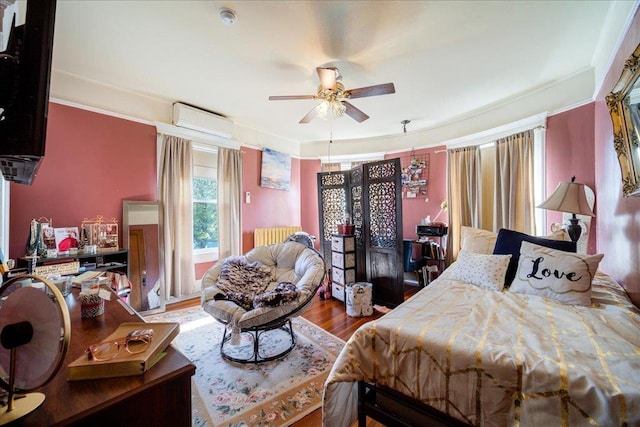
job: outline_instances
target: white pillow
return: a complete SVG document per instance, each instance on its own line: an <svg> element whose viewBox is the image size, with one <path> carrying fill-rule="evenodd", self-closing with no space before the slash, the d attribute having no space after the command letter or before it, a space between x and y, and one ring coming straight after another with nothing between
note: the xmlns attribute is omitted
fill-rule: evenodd
<svg viewBox="0 0 640 427"><path fill-rule="evenodd" d="M442 273L440 277L469 283L484 289L500 291L503 289L507 268L512 255L479 254L462 250L459 254L456 261Z"/></svg>
<svg viewBox="0 0 640 427"><path fill-rule="evenodd" d="M590 255L584 255L553 249L523 241L520 250L520 256L516 275L510 287L511 292L545 297L554 299L565 304L591 305L591 285L599 264L604 254Z"/></svg>
<svg viewBox="0 0 640 427"><path fill-rule="evenodd" d="M493 252L497 237L497 233L481 229L465 226L461 226L461 232L460 247L462 251L484 254L492 254Z"/></svg>

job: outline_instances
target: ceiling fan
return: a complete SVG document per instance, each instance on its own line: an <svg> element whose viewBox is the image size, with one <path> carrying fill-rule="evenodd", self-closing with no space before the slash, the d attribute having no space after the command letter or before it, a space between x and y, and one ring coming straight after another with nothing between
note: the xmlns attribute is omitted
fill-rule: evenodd
<svg viewBox="0 0 640 427"><path fill-rule="evenodd" d="M342 77L339 71L336 67L317 67L316 70L318 74L320 81L316 95L269 96L269 100L285 100L318 99L323 101L311 110L301 119L299 123L308 123L318 115L325 119L331 114L335 117L340 117L345 113L358 122L363 122L370 117L347 101L351 99L382 95L395 93L395 88L393 83L382 84L347 90L346 91L342 83Z"/></svg>

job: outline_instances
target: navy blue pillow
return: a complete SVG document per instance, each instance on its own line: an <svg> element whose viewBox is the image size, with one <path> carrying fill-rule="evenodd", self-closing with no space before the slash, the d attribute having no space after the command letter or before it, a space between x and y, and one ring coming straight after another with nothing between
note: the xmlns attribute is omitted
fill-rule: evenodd
<svg viewBox="0 0 640 427"><path fill-rule="evenodd" d="M568 252L576 252L576 242L547 239L530 235L512 230L506 229L500 229L496 241L493 254L512 255L505 277L505 287L509 287L514 278L517 271L521 245L522 241L525 241L550 248Z"/></svg>

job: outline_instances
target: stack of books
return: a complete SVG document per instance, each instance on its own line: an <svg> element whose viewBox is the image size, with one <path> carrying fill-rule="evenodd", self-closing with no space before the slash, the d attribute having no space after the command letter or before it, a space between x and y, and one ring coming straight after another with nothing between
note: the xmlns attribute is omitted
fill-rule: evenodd
<svg viewBox="0 0 640 427"><path fill-rule="evenodd" d="M423 242L423 256L428 258L440 260L444 258L444 253L441 246L437 243L433 241Z"/></svg>
<svg viewBox="0 0 640 427"><path fill-rule="evenodd" d="M143 353L130 354L122 347L115 358L103 361L97 361L90 358L88 353L81 356L69 364L68 379L71 381L136 375L140 375L152 368L165 354L165 350L179 332L179 323L173 322L124 322L110 335L101 342L106 342L124 338L133 331L140 329L153 329L153 338L148 348Z"/></svg>

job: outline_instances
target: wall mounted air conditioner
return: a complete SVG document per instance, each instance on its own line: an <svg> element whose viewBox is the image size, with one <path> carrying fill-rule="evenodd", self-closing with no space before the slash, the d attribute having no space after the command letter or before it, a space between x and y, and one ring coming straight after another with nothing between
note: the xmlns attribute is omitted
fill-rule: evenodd
<svg viewBox="0 0 640 427"><path fill-rule="evenodd" d="M219 115L181 103L174 103L173 108L173 124L177 126L199 131L204 133L211 134L226 138L231 138L234 126L232 121Z"/></svg>

